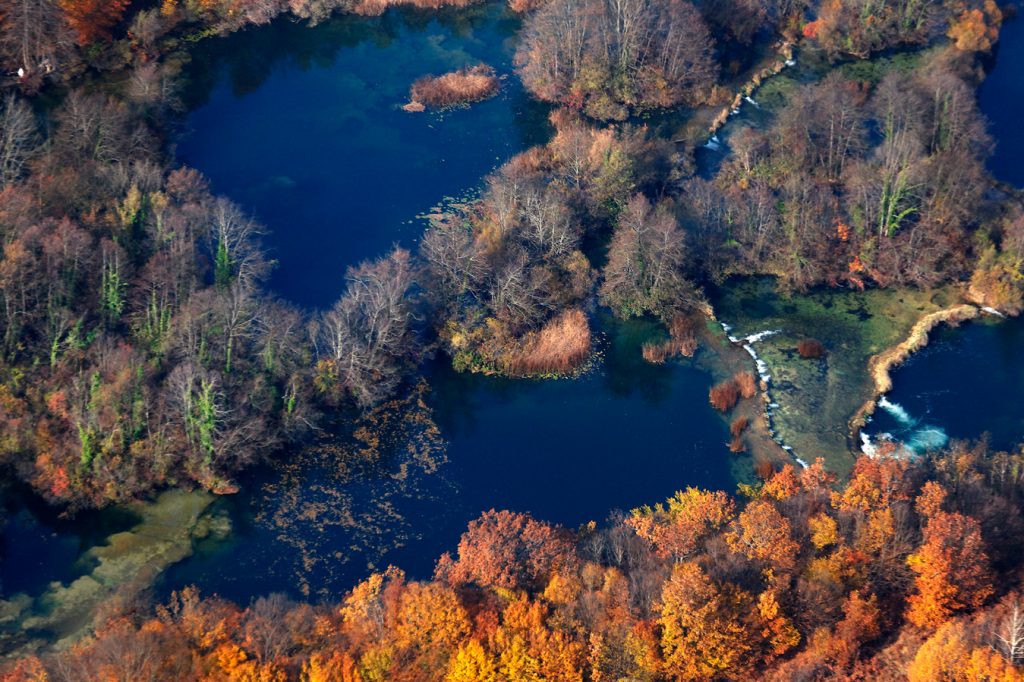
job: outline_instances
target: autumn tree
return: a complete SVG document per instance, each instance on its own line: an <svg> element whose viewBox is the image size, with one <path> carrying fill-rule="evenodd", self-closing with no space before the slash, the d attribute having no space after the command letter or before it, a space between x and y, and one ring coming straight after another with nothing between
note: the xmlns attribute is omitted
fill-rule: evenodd
<svg viewBox="0 0 1024 682"><path fill-rule="evenodd" d="M110 40L110 31L121 19L131 0L59 0L59 4L65 15L67 21L77 35L77 40L80 45L87 45L98 40Z"/></svg>
<svg viewBox="0 0 1024 682"><path fill-rule="evenodd" d="M733 501L723 493L706 491L694 488L688 488L684 491L678 492L662 504L634 509L626 522L634 529L638 535L652 543L660 556L677 561L689 559L700 546L703 540L726 525L733 517L735 507Z"/></svg>
<svg viewBox="0 0 1024 682"><path fill-rule="evenodd" d="M908 557L907 563L916 574L915 591L908 599L907 620L920 627L936 628L960 611L977 608L987 600L993 591L989 562L979 524L975 519L961 514L935 511L924 528L924 542L916 552Z"/></svg>
<svg viewBox="0 0 1024 682"><path fill-rule="evenodd" d="M525 86L541 99L581 107L596 118L623 119L631 109L695 104L705 100L716 75L711 39L698 11L686 0L587 0L583 2L551 0L527 18L522 42L516 56Z"/></svg>
<svg viewBox="0 0 1024 682"><path fill-rule="evenodd" d="M752 665L754 636L742 620L743 611L752 607L737 589L731 586L719 587L693 562L675 564L671 576L664 584L658 620L661 627L661 646L664 658L664 672L671 679L680 681L713 679L726 673L734 677Z"/></svg>
<svg viewBox="0 0 1024 682"><path fill-rule="evenodd" d="M732 530L725 536L730 548L752 560L783 572L792 570L796 565L796 559L800 549L799 544L793 540L790 523L771 502L760 500L751 503L739 514Z"/></svg>
<svg viewBox="0 0 1024 682"><path fill-rule="evenodd" d="M446 554L438 564L436 575L452 584L473 583L483 586L512 590L541 585L554 569L571 561L571 550L567 538L559 529L535 520L528 515L492 510L483 514L479 519L472 521L460 540L456 560Z"/></svg>
<svg viewBox="0 0 1024 682"><path fill-rule="evenodd" d="M669 319L673 312L688 309L698 304L700 297L694 285L684 276L683 269L686 263L685 237L672 213L672 207L664 202L652 207L649 201L639 193L631 199L620 215L614 232L600 292L602 300L618 315L624 317L636 316L650 312Z"/></svg>

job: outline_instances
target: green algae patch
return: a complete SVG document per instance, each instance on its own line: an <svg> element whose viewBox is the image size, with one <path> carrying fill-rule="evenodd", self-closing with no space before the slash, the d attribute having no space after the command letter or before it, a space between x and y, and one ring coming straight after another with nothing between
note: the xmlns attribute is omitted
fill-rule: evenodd
<svg viewBox="0 0 1024 682"><path fill-rule="evenodd" d="M40 595L19 594L0 602L0 649L6 654L22 655L48 647L65 648L87 633L97 614L110 605L126 601L150 586L164 569L192 554L194 538L224 531L222 521L210 517L207 511L214 499L213 495L200 491L169 490L161 494L152 502L139 502L126 505L126 510L138 516L139 522L128 530L111 534L104 542L84 552L78 561L89 568L86 573L67 584L54 582Z"/></svg>
<svg viewBox="0 0 1024 682"><path fill-rule="evenodd" d="M921 318L959 302L959 290L953 287L930 290L870 290L824 289L802 294L786 294L779 291L774 278L736 278L723 285L713 298L716 317L731 326L731 335L741 338L769 330L777 332L752 344L770 376L768 396L771 429L780 441L791 448L794 455L809 463L822 456L831 470L844 477L851 469L854 457L850 441L850 421L862 406L875 397L875 383L869 368L872 357L903 342ZM804 359L797 352L799 342L810 338L823 343L826 352L823 358Z"/></svg>

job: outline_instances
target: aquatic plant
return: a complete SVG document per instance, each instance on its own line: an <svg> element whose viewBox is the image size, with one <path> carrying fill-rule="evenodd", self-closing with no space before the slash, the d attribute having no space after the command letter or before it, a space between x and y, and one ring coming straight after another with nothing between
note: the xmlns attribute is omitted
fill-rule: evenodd
<svg viewBox="0 0 1024 682"><path fill-rule="evenodd" d="M825 356L826 350L823 344L815 339L802 339L797 346L797 350L800 357L807 359L818 359Z"/></svg>
<svg viewBox="0 0 1024 682"><path fill-rule="evenodd" d="M740 388L735 379L730 378L713 386L709 392L709 400L712 406L717 410L724 412L731 410L737 403L741 396Z"/></svg>

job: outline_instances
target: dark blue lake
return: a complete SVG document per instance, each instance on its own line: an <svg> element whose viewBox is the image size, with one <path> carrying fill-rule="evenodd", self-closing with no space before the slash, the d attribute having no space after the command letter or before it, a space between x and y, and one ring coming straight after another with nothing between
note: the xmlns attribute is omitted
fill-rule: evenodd
<svg viewBox="0 0 1024 682"><path fill-rule="evenodd" d="M528 512L541 519L571 527L607 518L611 512L658 501L688 485L719 489L733 489L732 465L744 462L728 452L725 421L707 405L711 376L691 362L655 367L640 360L640 344L648 330L643 322L614 326L603 346L603 360L588 374L575 380L516 381L457 374L441 363L431 369L422 407L402 405L402 416L374 418L383 446L380 456L360 464L352 449L314 446L291 462L257 474L244 493L222 501L236 528L230 540L199 545L197 555L171 568L163 582L164 590L191 584L243 602L271 590L335 597L373 569L395 564L417 578L429 576L440 553L453 550L468 522L490 508Z"/></svg>
<svg viewBox="0 0 1024 682"><path fill-rule="evenodd" d="M498 2L464 11L425 14L413 11L391 11L379 18L341 16L314 27L286 20L200 45L187 73L192 81L186 97L193 109L177 151L180 160L209 176L214 191L230 197L261 220L270 230L266 242L278 264L269 286L285 298L308 307L330 307L341 292L346 267L383 254L395 243L412 246L426 223L417 219L447 198L461 196L480 187L484 176L516 153L548 139L547 108L528 99L512 70L513 38L520 22ZM416 78L483 62L493 65L505 79L499 96L469 108L436 113L407 113L401 109Z"/></svg>

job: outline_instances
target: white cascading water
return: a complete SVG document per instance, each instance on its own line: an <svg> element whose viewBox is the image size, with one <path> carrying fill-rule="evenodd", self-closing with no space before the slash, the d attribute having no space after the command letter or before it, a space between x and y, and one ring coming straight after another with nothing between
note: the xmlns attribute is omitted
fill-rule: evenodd
<svg viewBox="0 0 1024 682"><path fill-rule="evenodd" d="M889 401L886 396L882 396L878 402L878 407L884 409L900 423L904 425L911 425L913 421L909 414L900 404Z"/></svg>
<svg viewBox="0 0 1024 682"><path fill-rule="evenodd" d="M948 434L939 426L924 424L910 415L903 406L883 396L878 400L877 405L891 416L902 428L898 434L884 433L876 434L874 438L870 435L862 431L860 435L862 443L861 451L868 456L878 456L881 451L875 439L881 441L898 442L902 445L893 455L904 457L914 457L943 447L949 442Z"/></svg>

